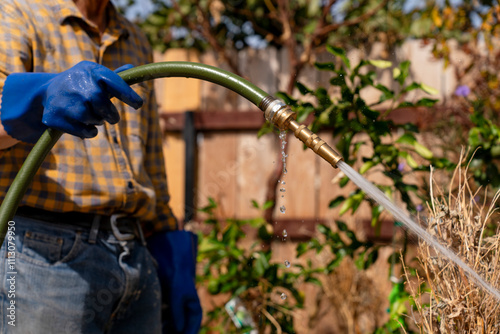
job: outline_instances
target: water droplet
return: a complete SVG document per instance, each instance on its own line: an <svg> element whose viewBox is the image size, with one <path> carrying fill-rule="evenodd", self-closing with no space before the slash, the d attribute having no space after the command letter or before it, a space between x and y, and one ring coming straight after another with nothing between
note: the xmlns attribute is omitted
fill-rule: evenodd
<svg viewBox="0 0 500 334"><path fill-rule="evenodd" d="M281 184L283 184L283 185L287 183L284 181L282 181Z"/></svg>
<svg viewBox="0 0 500 334"><path fill-rule="evenodd" d="M286 229L284 229L282 233L283 235L283 237L287 237L288 235Z"/></svg>
<svg viewBox="0 0 500 334"><path fill-rule="evenodd" d="M291 264L288 260L285 260L284 263L286 268L290 268Z"/></svg>
<svg viewBox="0 0 500 334"><path fill-rule="evenodd" d="M280 211L281 213L285 213L286 209L284 205L280 207Z"/></svg>
<svg viewBox="0 0 500 334"><path fill-rule="evenodd" d="M283 169L283 174L287 174L287 170L285 166Z"/></svg>
<svg viewBox="0 0 500 334"><path fill-rule="evenodd" d="M285 293L282 293L280 297L281 297L282 300L285 300L287 297Z"/></svg>
<svg viewBox="0 0 500 334"><path fill-rule="evenodd" d="M284 192L287 190L284 188L280 188L280 192Z"/></svg>

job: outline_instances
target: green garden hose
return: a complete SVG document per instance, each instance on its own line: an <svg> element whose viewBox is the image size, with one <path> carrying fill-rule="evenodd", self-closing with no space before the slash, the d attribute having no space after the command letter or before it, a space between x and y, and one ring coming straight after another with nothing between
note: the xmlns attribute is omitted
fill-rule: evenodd
<svg viewBox="0 0 500 334"><path fill-rule="evenodd" d="M215 67L197 63L187 62L160 62L140 66L118 73L129 85L157 78L172 77L178 77L195 78L211 82L232 90L262 109L265 100L268 94L248 81L232 73ZM58 140L62 134L59 130L48 129L42 135L29 154L15 178L6 195L0 207L0 246L3 244L9 223L13 218L24 195L33 178L47 155Z"/></svg>

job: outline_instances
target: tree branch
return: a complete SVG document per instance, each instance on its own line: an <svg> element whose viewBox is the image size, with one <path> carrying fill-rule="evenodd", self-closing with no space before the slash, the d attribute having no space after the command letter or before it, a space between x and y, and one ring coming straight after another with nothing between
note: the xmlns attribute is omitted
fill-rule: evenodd
<svg viewBox="0 0 500 334"><path fill-rule="evenodd" d="M326 35L333 31L337 30L341 27L344 27L356 25L366 20L372 16L378 11L385 6L388 2L388 0L383 0L379 5L370 11L365 13L360 16L344 22L332 24L324 27L324 28L319 31L317 37L322 38Z"/></svg>
<svg viewBox="0 0 500 334"><path fill-rule="evenodd" d="M199 0L195 4L198 11L198 16L202 18L200 22L202 28L201 29L191 20L187 16L183 15L177 2L172 0L172 5L181 16L183 21L192 31L196 31L205 38L210 45L228 65L230 67L231 71L238 75L240 75L238 64L227 53L225 48L218 43L216 38L211 34L211 30L209 17L207 15L200 6Z"/></svg>

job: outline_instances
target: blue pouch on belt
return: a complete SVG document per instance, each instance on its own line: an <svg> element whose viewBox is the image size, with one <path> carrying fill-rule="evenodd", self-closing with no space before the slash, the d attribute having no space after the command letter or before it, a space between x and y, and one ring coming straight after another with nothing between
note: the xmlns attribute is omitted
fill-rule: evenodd
<svg viewBox="0 0 500 334"><path fill-rule="evenodd" d="M195 284L196 274L197 240L197 235L191 232L182 230L183 231L170 231L159 233L147 239L147 243L149 251L156 260L158 264L158 274L162 289L163 301L166 305L162 313L163 329L163 333L175 334L179 333L188 334L193 334L198 333L201 325L202 315L202 311Z"/></svg>

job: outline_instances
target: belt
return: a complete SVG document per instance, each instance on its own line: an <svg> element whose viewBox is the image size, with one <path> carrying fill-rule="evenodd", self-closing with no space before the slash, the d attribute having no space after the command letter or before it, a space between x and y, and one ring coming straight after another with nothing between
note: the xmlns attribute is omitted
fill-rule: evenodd
<svg viewBox="0 0 500 334"><path fill-rule="evenodd" d="M145 240L140 225L139 219L120 214L108 216L89 213L77 212L54 212L26 206L22 206L17 209L16 215L42 221L65 226L67 227L74 226L90 230L90 233L96 235L89 237L94 239L99 231L105 231L112 232L118 240L122 241L131 240L135 238L139 239L145 244Z"/></svg>

